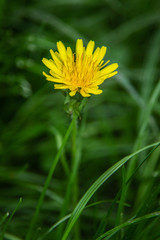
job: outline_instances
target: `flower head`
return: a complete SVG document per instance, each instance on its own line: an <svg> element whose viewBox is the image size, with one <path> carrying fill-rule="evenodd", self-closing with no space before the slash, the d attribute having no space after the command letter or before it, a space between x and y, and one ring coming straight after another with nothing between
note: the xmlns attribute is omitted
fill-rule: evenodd
<svg viewBox="0 0 160 240"><path fill-rule="evenodd" d="M76 45L76 51L77 52L73 53L70 47L65 48L64 44L61 41L57 42L57 46L58 52L55 52L51 49L50 51L52 59L43 58L43 62L50 70L50 76L44 72L43 73L47 80L56 83L54 86L55 89L70 89L69 95L74 96L78 91L84 97L88 97L92 94L101 94L102 90L99 89L99 85L103 83L105 79L109 78L117 74L117 71L115 71L118 67L118 63L114 63L108 66L109 60L105 64L103 59L106 53L107 48L103 46L100 49L99 47L94 51L95 42L90 40L86 48L83 45L83 41L80 39L78 39Z"/></svg>

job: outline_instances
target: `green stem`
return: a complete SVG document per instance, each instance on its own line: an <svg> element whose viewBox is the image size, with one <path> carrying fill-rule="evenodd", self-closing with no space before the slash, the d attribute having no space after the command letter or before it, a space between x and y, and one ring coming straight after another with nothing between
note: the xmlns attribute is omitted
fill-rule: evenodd
<svg viewBox="0 0 160 240"><path fill-rule="evenodd" d="M67 212L71 196L72 193L73 197L73 203L74 207L77 203L78 195L78 182L77 174L80 162L82 149L82 134L84 130L85 126L86 118L87 111L85 111L82 119L80 128L77 129L77 122L74 123L72 134L72 168L69 180L67 187L66 194L63 205L61 211L59 219L62 219L65 215ZM65 226L61 225L58 229L57 234L57 239L61 239L61 235L62 235L64 230L63 227ZM80 234L79 233L79 228L78 223L75 227L75 238L76 240L79 239ZM82 104L84 104L84 101L82 101Z"/></svg>
<svg viewBox="0 0 160 240"><path fill-rule="evenodd" d="M30 240L32 235L32 232L37 221L40 210L41 207L45 196L45 194L47 190L49 185L54 171L62 153L65 146L69 137L73 127L76 121L77 117L75 115L74 117L68 128L64 138L62 142L62 144L58 152L57 153L55 158L53 162L49 172L45 183L41 194L34 214L26 237L26 240Z"/></svg>
<svg viewBox="0 0 160 240"><path fill-rule="evenodd" d="M116 219L116 222L115 227L122 223L122 217L125 201L124 203L125 198L126 184L125 168L123 165L122 170L122 182L121 195L118 208ZM116 239L119 240L117 239L122 239L122 235L123 233L121 230L121 232L117 234Z"/></svg>
<svg viewBox="0 0 160 240"><path fill-rule="evenodd" d="M72 132L72 150L71 148L72 154L72 167L69 179L67 186L66 193L61 211L59 218L60 219L62 219L65 215L67 212L71 197L71 193L73 196L73 202L74 206L76 205L77 201L78 190L77 185L77 174L80 160L81 156L81 151L80 136L77 137L77 121L75 121L73 125ZM61 225L58 229L57 234L57 239L61 239L61 235L62 235L64 229L62 228L65 226ZM76 237L75 239L77 239Z"/></svg>
<svg viewBox="0 0 160 240"><path fill-rule="evenodd" d="M5 223L5 221L8 217L9 216L9 212L5 213L5 214L0 221L0 227L4 221Z"/></svg>
<svg viewBox="0 0 160 240"><path fill-rule="evenodd" d="M54 127L52 125L49 130L51 131L48 131L52 133L53 136L54 134L56 141L58 151L59 150L62 144L63 139L61 135L58 130ZM65 157L65 152L64 150L61 156L61 162L64 169L64 171L67 177L68 177L70 172L69 171L69 167L67 161Z"/></svg>
<svg viewBox="0 0 160 240"><path fill-rule="evenodd" d="M70 178L74 179L72 180L73 186L73 191L72 189L73 195L73 207L75 207L77 203L78 197L78 171L81 155L81 146L79 137L80 137L77 131L77 123L76 121L73 128L72 137L72 160L73 172L73 176ZM75 240L79 240L80 233L79 232L79 227L78 222L75 226L74 231L74 238Z"/></svg>
<svg viewBox="0 0 160 240"><path fill-rule="evenodd" d="M75 207L78 201L78 170L81 158L82 148L82 135L84 131L85 127L86 119L87 115L87 111L85 111L82 118L81 127L79 128L77 128L77 124L76 123L73 129L72 144L73 144L72 149L72 171L71 180L73 184L73 207ZM75 225L74 232L74 238L75 240L79 240L80 238L80 230L79 223L78 221ZM81 104L80 109L82 109L87 102L86 99L84 99Z"/></svg>

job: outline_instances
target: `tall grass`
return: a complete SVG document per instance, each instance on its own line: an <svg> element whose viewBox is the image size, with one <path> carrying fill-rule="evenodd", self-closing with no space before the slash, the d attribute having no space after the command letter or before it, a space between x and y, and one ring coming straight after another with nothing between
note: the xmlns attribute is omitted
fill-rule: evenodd
<svg viewBox="0 0 160 240"><path fill-rule="evenodd" d="M0 46L0 81L1 115L0 126L1 130L0 145L0 238L13 240L32 239L77 239L156 240L160 239L159 218L160 213L159 198L160 189L159 180L160 134L159 127L160 112L159 101L160 90L159 65L160 45L159 10L159 1L154 1L151 5L149 1L112 1L84 0L67 1L63 0L29 1L5 1L0 2L0 33L1 37ZM47 57L50 48L56 50L56 43L59 39L74 49L76 38L82 38L86 44L91 39L95 41L97 46L108 46L107 58L119 63L119 74L115 77L105 81L102 87L104 91L101 95L91 97L88 102L76 125L67 130L71 122L70 116L64 111L64 103L65 99L62 92L53 89L52 83L47 83L42 75L43 67L41 61L42 57Z"/></svg>

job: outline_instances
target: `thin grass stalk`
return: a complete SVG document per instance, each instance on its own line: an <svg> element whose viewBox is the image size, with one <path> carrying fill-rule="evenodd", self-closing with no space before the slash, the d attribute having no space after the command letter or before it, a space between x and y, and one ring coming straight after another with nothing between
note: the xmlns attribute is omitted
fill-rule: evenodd
<svg viewBox="0 0 160 240"><path fill-rule="evenodd" d="M80 162L82 149L82 132L83 132L86 119L86 111L83 116L80 128L78 128L78 123L79 122L75 121L72 132L72 168L71 173L67 187L65 199L61 211L59 219L62 219L65 215L67 213L67 209L69 205L71 194L73 195L72 201L73 199L73 206L74 208L77 203L78 195L78 170ZM77 222L76 225L74 229L75 233L75 240L78 240L80 235L79 230L79 225ZM57 238L59 239L63 232L63 223L59 228L57 234Z"/></svg>
<svg viewBox="0 0 160 240"><path fill-rule="evenodd" d="M154 212L143 216L138 218L134 218L130 219L124 223L108 231L96 239L97 240L107 240L111 238L112 236L123 228L137 223L151 218L158 217L160 216L160 211L156 211L158 212Z"/></svg>
<svg viewBox="0 0 160 240"><path fill-rule="evenodd" d="M61 146L63 139L61 135L58 130L54 127L52 126L50 129L50 131L55 137L57 145L57 146L58 151ZM61 156L61 162L65 173L68 178L69 175L69 167L65 156L65 152L64 150Z"/></svg>
<svg viewBox="0 0 160 240"><path fill-rule="evenodd" d="M102 232L104 232L105 229L107 225L109 217L115 205L115 204L121 195L122 188L121 188L116 195L116 196L110 207L108 211L103 218L94 237L94 239L98 237ZM125 190L126 191L127 186L133 178L138 170L141 166L150 156L160 145L160 143L158 143L149 153L142 162L134 171L131 177L127 180L126 179L125 185L126 183Z"/></svg>
<svg viewBox="0 0 160 240"><path fill-rule="evenodd" d="M70 232L74 225L77 220L88 202L93 195L106 180L111 176L120 168L133 157L139 153L146 150L151 147L153 147L160 144L160 142L156 142L156 143L149 145L129 155L125 157L115 164L101 175L91 186L83 196L76 206L72 214L65 231L63 235L63 236L62 240L66 240Z"/></svg>
<svg viewBox="0 0 160 240"><path fill-rule="evenodd" d="M148 122L154 106L158 98L160 90L160 82L159 80L153 92L147 107L146 108L146 112L144 117L143 122L140 129L139 134L135 143L134 150L135 151L136 151L142 147L144 139L145 131L147 127ZM128 181L134 172L134 171L136 167L137 159L136 155L129 164L129 166L127 172L127 177L126 175L127 181ZM129 188L129 184L126 190L126 199L127 197L127 193Z"/></svg>
<svg viewBox="0 0 160 240"><path fill-rule="evenodd" d="M7 212L7 214L6 212L0 221L0 226L4 223L2 222L6 222L5 221L8 217L9 216L9 212Z"/></svg>
<svg viewBox="0 0 160 240"><path fill-rule="evenodd" d="M40 210L45 196L47 190L53 175L55 169L62 153L64 148L71 133L73 127L75 123L77 117L75 115L74 117L68 128L64 138L61 146L59 150L56 155L55 159L54 159L51 167L49 172L45 183L41 194L37 204L36 209L33 216L28 232L26 236L26 240L30 240L32 235L33 230L37 221Z"/></svg>
<svg viewBox="0 0 160 240"><path fill-rule="evenodd" d="M4 235L6 230L14 215L18 209L20 205L22 202L22 198L20 198L18 203L14 210L13 211L8 220L5 224L5 225L0 235L0 240L3 240L4 239Z"/></svg>
<svg viewBox="0 0 160 240"><path fill-rule="evenodd" d="M117 226L122 223L122 217L123 211L125 200L126 183L126 179L125 168L123 165L122 170L122 182L121 195L119 204L116 218L116 222L115 226ZM122 239L122 232L119 234L117 234L117 240Z"/></svg>

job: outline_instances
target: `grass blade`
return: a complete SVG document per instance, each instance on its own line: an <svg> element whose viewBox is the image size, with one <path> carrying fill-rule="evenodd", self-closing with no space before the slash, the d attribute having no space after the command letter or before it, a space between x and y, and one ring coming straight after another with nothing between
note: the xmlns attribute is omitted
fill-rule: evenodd
<svg viewBox="0 0 160 240"><path fill-rule="evenodd" d="M143 121L140 129L139 132L135 145L134 149L136 150L141 147L144 140L145 131L152 111L158 98L160 91L160 81L159 81L156 86L150 99L149 103L146 108L145 114L143 116ZM132 162L130 162L127 173L127 179L129 179L134 171L136 163L136 158L134 158Z"/></svg>
<svg viewBox="0 0 160 240"><path fill-rule="evenodd" d="M44 187L39 199L35 212L30 225L26 238L28 240L31 238L32 232L33 229L37 220L39 213L41 207L43 202L44 197L52 177L54 171L59 160L63 150L66 144L72 130L73 125L76 120L76 118L75 116L69 126L64 138L61 146L53 162L48 175L46 181L44 185Z"/></svg>
<svg viewBox="0 0 160 240"><path fill-rule="evenodd" d="M40 240L45 239L46 236L50 233L57 227L64 222L69 218L70 218L71 214L69 214L65 216L53 225L51 226L47 232L46 232L39 238L37 239Z"/></svg>
<svg viewBox="0 0 160 240"><path fill-rule="evenodd" d="M93 195L107 179L113 175L117 170L123 166L126 162L139 153L146 150L147 149L155 146L160 144L160 142L158 142L153 144L152 144L145 147L133 153L128 156L124 157L123 159L119 161L105 172L96 180L84 195L81 199L72 213L72 214L67 226L62 239L63 240L67 239L68 236L72 228L79 217L81 213L90 199Z"/></svg>
<svg viewBox="0 0 160 240"><path fill-rule="evenodd" d="M154 11L146 14L142 14L137 17L134 18L129 21L127 21L123 24L120 25L120 26L109 33L103 35L102 42L106 42L106 38L108 42L112 42L113 45L113 42L120 42L122 41L133 34L149 26L159 22L160 21L159 17L159 13L158 11Z"/></svg>
<svg viewBox="0 0 160 240"><path fill-rule="evenodd" d="M160 29L158 29L158 30L155 34L155 35L152 40L150 49L149 50L147 53L144 72L143 75L143 77L142 82L143 80L142 89L142 96L145 102L149 100L148 99L153 88L154 87L156 78L155 79L156 73L155 75L156 71L155 70L159 60L160 48L160 43L159 45L160 39ZM145 88L144 86L145 83Z"/></svg>
<svg viewBox="0 0 160 240"><path fill-rule="evenodd" d="M141 221L142 221L155 217L159 217L160 215L160 211L152 213L151 213L138 218L133 219L133 220L131 219L120 225L108 231L96 239L97 240L99 240L104 239L105 236L105 239L106 240L110 239L111 236L112 238L112 236L123 228L132 224L135 224Z"/></svg>
<svg viewBox="0 0 160 240"><path fill-rule="evenodd" d="M9 233L5 233L5 235L4 233L5 239L10 240L23 240L23 239L18 237L14 235Z"/></svg>
<svg viewBox="0 0 160 240"><path fill-rule="evenodd" d="M21 197L16 207L13 211L5 225L0 236L0 240L3 240L4 235L7 228L15 213L19 207L22 201L22 199Z"/></svg>
<svg viewBox="0 0 160 240"><path fill-rule="evenodd" d="M5 220L6 220L9 215L9 212L5 213L5 214L0 221L0 225L2 225Z"/></svg>
<svg viewBox="0 0 160 240"><path fill-rule="evenodd" d="M125 198L126 184L126 179L125 168L123 165L122 170L122 184L121 195L118 209L116 218L116 222L115 226L117 226L122 222L121 217L121 215L123 212ZM119 236L117 236L117 239L119 239Z"/></svg>

